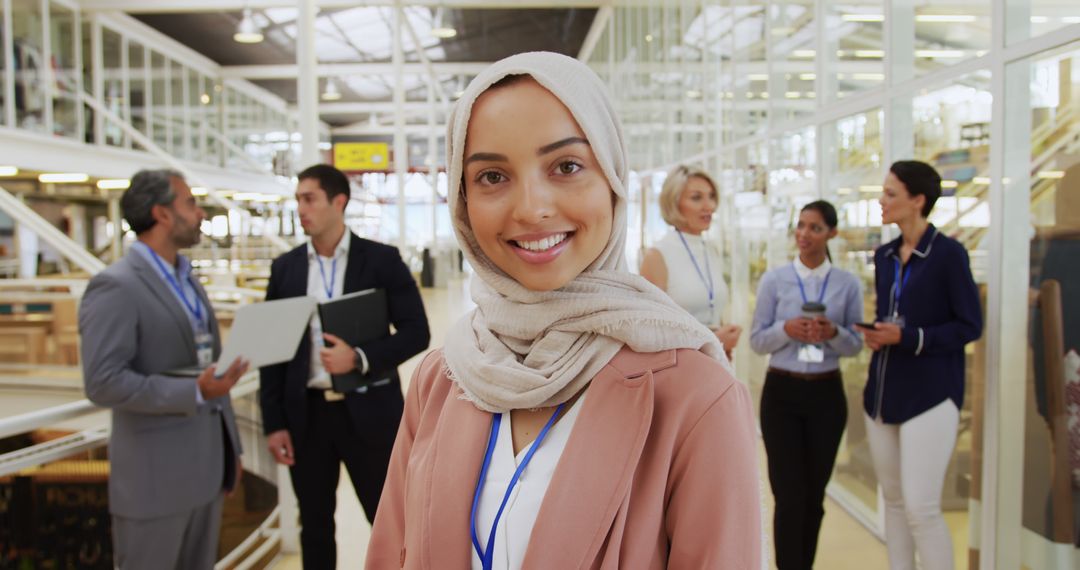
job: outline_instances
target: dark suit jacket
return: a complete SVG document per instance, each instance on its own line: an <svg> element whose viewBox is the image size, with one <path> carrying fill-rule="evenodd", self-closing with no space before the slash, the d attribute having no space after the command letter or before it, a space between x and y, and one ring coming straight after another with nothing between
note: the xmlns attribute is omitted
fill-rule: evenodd
<svg viewBox="0 0 1080 570"><path fill-rule="evenodd" d="M371 288L386 289L389 318L395 332L387 338L359 346L364 352L369 364L369 377L374 381L389 378L389 384L371 387L366 391L346 394L345 404L359 437L394 438L401 417L403 402L397 366L428 347L430 334L424 307L415 281L396 248L361 238L352 234L343 288L345 294ZM306 426L307 399L306 388L310 373L311 358L316 355L309 334L304 334L293 360L289 362L262 368L260 393L264 431L268 434L283 429L289 430L294 446L301 444ZM277 258L272 264L266 299L270 300L307 295L308 269L307 245L304 244Z"/></svg>

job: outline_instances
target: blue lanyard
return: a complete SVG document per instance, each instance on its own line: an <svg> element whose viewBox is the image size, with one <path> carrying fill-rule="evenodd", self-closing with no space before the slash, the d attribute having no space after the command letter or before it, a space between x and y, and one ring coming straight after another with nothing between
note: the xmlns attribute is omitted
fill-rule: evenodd
<svg viewBox="0 0 1080 570"><path fill-rule="evenodd" d="M791 264L796 277L804 304L808 302L808 300L803 282L796 269L794 263ZM831 267L825 277L823 282L818 301L819 304L823 302L826 292L830 276L831 276Z"/></svg>
<svg viewBox="0 0 1080 570"><path fill-rule="evenodd" d="M157 253L147 246L152 255L152 257L160 271L164 276L169 284L180 298L182 300L185 307L195 318L199 325L205 327L202 314L202 305L197 292L195 294L194 305L190 302L184 293L180 284L171 272L167 268L163 261ZM189 273L188 280L194 290L195 288Z"/></svg>
<svg viewBox="0 0 1080 570"><path fill-rule="evenodd" d="M327 299L332 299L334 286L336 279L336 268L338 259L335 251L335 255L332 262L332 269L329 284L327 281L323 263L321 256L316 253L316 258L318 262L322 280Z"/></svg>
<svg viewBox="0 0 1080 570"><path fill-rule="evenodd" d="M910 270L904 272L901 268L901 263L899 259L894 258L894 265L895 269L894 278L894 314L899 314L899 308L902 291L911 275Z"/></svg>
<svg viewBox="0 0 1080 570"><path fill-rule="evenodd" d="M475 492L470 519L473 546L481 561L484 570L490 570L493 566L494 545L498 522L511 495L524 470L545 438L565 404L560 403L527 452L523 460L518 466L512 477L491 527L487 543L486 552L480 545L476 527L476 519L478 507L485 478L493 456L501 421L502 414L493 414L493 420L485 455Z"/></svg>
<svg viewBox="0 0 1080 570"><path fill-rule="evenodd" d="M681 231L677 230L676 231L689 255L694 267L707 291L710 308L713 308L714 302L714 284L707 252L707 248L703 249L705 265L705 272L708 276L707 280L697 262L693 253Z"/></svg>

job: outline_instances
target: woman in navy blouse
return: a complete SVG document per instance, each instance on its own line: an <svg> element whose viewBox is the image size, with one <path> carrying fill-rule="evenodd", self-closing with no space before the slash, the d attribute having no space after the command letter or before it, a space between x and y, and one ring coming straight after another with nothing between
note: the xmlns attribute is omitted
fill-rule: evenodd
<svg viewBox="0 0 1080 570"><path fill-rule="evenodd" d="M875 254L876 318L873 328L863 328L866 344L874 351L864 396L865 419L872 458L885 500L886 542L891 570L914 570L916 550L923 570L953 569L952 539L941 512L940 501L945 474L956 440L959 415L964 391L965 345L981 336L982 318L978 292L971 273L968 254L960 243L940 233L927 218L941 192L941 176L928 164L916 161L902 161L892 164L880 199L883 223L894 223L901 229L901 237L880 247Z"/></svg>
<svg viewBox="0 0 1080 570"><path fill-rule="evenodd" d="M791 263L765 273L760 282L750 341L753 351L771 355L761 402L761 421L771 487L775 498L774 537L778 570L807 570L812 568L822 518L824 497L848 413L838 362L840 356L850 356L859 353L863 342L853 326L863 315L863 297L857 277L832 266L826 242L837 235L837 212L826 200L810 203L801 210L795 236L799 254ZM817 314L809 304L825 305L823 314Z"/></svg>

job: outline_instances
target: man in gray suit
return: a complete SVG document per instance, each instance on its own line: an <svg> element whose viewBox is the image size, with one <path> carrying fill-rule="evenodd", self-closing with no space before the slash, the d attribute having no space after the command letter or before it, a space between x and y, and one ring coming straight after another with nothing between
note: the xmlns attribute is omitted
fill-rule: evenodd
<svg viewBox="0 0 1080 570"><path fill-rule="evenodd" d="M120 569L211 569L216 559L223 495L239 482L241 452L229 391L247 369L247 362L237 361L217 377L212 363L220 353L218 325L205 291L191 274L191 263L177 251L198 243L204 214L180 174L166 170L138 171L121 200L122 213L138 239L126 256L92 279L82 299L79 315L85 390L90 401L112 409L109 492L115 563ZM194 365L204 369L198 377L171 376L166 372Z"/></svg>

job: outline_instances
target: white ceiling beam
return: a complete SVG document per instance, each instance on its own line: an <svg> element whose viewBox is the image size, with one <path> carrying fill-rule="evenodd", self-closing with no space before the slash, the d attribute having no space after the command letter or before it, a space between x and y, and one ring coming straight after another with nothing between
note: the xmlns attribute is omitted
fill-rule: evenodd
<svg viewBox="0 0 1080 570"><path fill-rule="evenodd" d="M254 9L279 8L292 8L296 6L296 0L86 0L81 0L79 4L84 12L93 11L121 11L140 14L157 13L241 11L246 7ZM522 0L512 1L458 0L406 0L405 5L412 6L444 7L455 9L477 9L506 8L514 9L535 8L595 8L607 3L603 0ZM395 0L368 0L362 3L355 0L315 0L316 6L321 9L351 8L359 6L395 6Z"/></svg>
<svg viewBox="0 0 1080 570"><path fill-rule="evenodd" d="M588 32L579 51L578 58L579 61L586 62L590 59L595 48L613 14L613 8L610 0L600 7L596 14Z"/></svg>
<svg viewBox="0 0 1080 570"><path fill-rule="evenodd" d="M278 65L221 66L222 77L229 78L252 80L287 79L294 78L299 74L295 64L282 64ZM390 62L374 62L370 63L328 63L319 65L317 71L318 77L364 75L391 75L395 72L394 67ZM432 68L439 75L476 74L492 64L484 62L431 62ZM430 71L423 63L404 63L403 68L404 75L425 75Z"/></svg>

